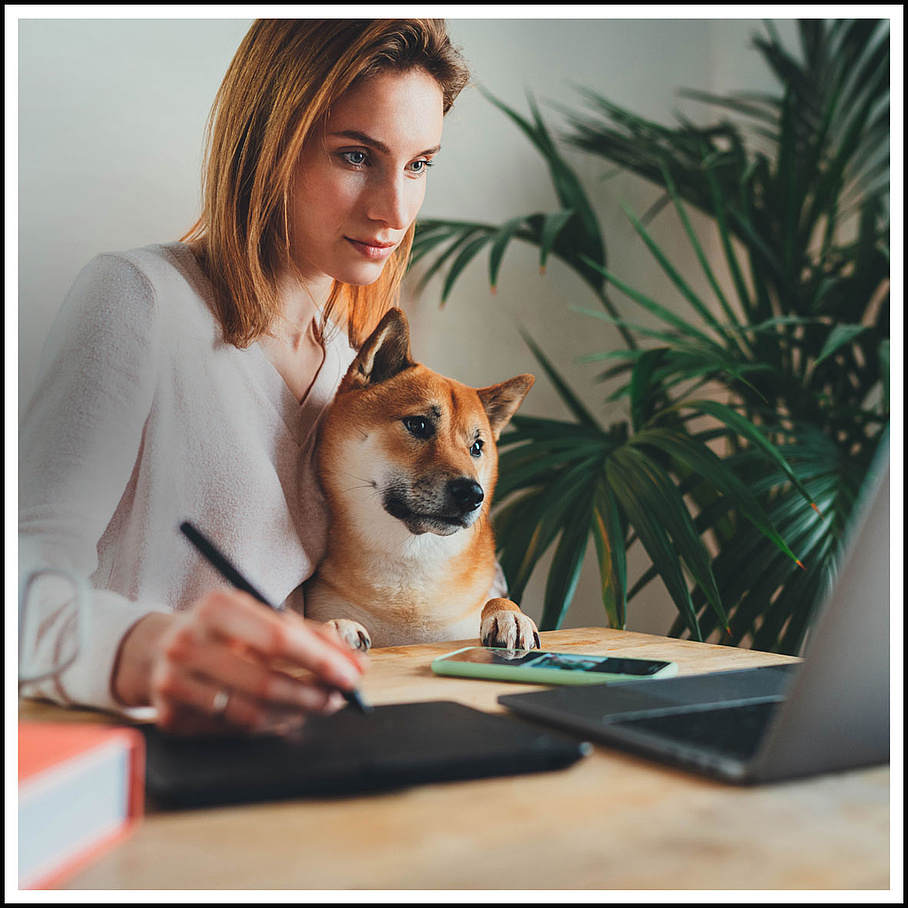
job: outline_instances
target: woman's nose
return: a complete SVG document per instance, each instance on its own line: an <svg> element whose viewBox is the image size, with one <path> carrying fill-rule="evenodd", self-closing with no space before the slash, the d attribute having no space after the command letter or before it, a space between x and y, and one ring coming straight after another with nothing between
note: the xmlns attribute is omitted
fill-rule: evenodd
<svg viewBox="0 0 908 908"><path fill-rule="evenodd" d="M406 230L417 215L423 197L423 182L402 176L384 176L371 189L368 205L368 214L371 220L382 222L390 229L399 230Z"/></svg>

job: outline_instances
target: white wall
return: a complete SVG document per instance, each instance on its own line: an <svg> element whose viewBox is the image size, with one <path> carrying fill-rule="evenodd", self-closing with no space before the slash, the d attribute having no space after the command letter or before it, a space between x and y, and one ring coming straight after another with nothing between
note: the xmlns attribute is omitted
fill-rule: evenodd
<svg viewBox="0 0 908 908"><path fill-rule="evenodd" d="M18 53L18 374L20 406L32 390L40 347L63 297L78 270L96 253L177 239L197 216L203 128L214 93L236 47L249 25L249 19L21 19L7 26L18 27L18 42L7 46ZM758 54L748 48L749 37L763 26L747 19L536 19L451 19L449 29L471 67L475 81L512 106L526 113L525 91L532 90L554 128L562 121L551 104L578 105L574 84L592 87L637 113L670 122L675 107L700 117L703 107L677 101L681 86L720 91L773 87ZM592 409L606 418L620 419L621 411L606 412L593 367L574 364L576 356L621 345L616 332L568 309L594 303L584 285L554 262L540 278L532 249L513 246L505 258L496 298L489 295L485 257L467 271L444 309L438 305L440 285L434 281L418 300L409 292L404 302L413 324L415 355L439 371L480 386L537 368L518 332L520 325L529 329ZM555 202L541 159L514 126L472 87L463 94L446 122L443 149L431 174L424 215L499 222L516 214L555 209ZM628 225L618 202L624 200L641 212L654 197L653 190L626 176L603 183L604 164L585 155L569 154L599 208L611 267L633 284L671 304L675 299ZM675 612L656 584L631 605L630 628L664 633ZM596 593L592 554L566 624L576 626L607 623ZM563 414L553 390L541 376L525 405L525 413ZM682 260L688 254L668 220L658 236ZM541 610L541 578L529 589L524 608L537 618ZM783 34L793 34L793 22L778 23ZM631 567L640 570L644 560L638 555Z"/></svg>

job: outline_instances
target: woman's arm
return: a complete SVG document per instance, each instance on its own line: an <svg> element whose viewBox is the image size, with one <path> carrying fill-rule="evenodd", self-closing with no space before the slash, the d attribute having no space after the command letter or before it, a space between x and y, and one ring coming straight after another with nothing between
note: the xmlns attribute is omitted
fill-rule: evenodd
<svg viewBox="0 0 908 908"><path fill-rule="evenodd" d="M153 292L141 272L120 257L98 256L81 271L63 304L43 350L35 393L21 420L19 440L19 522L20 568L50 566L68 569L88 580L98 568L98 544L130 481L142 440L142 432L154 395L158 329ZM142 615L162 607L156 603L136 603L108 590L91 590L83 615L85 644L78 660L61 676L29 690L57 701L111 708L117 707L110 690L110 673L118 641ZM62 619L61 603L31 599L28 604L31 619L40 630L34 641L41 662L67 647L74 624Z"/></svg>
<svg viewBox="0 0 908 908"><path fill-rule="evenodd" d="M86 580L98 571L98 546L118 508L133 494L148 416L154 405L159 371L167 367L162 349L170 329L160 325L154 292L140 270L121 256L102 256L90 263L75 282L46 345L35 396L20 427L20 566L47 565L69 569ZM295 617L273 614L255 602L252 611L234 591L212 591L176 614L158 602L135 602L111 590L93 589L81 618L86 640L79 658L55 680L33 686L26 691L62 702L115 710L137 706L155 706L161 725L186 731L204 731L227 724L244 729L264 727L279 719L337 707L336 689L354 687L363 665L338 642ZM38 613L36 647L48 659L65 648L74 630L64 603L47 600L28 603ZM220 709L228 692L226 712Z"/></svg>

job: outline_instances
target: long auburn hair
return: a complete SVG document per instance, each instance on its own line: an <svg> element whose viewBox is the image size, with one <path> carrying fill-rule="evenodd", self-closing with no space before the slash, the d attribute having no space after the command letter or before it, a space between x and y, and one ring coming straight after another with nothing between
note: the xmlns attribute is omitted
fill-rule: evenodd
<svg viewBox="0 0 908 908"><path fill-rule="evenodd" d="M326 119L331 108L351 87L381 72L422 69L436 80L442 92L445 115L470 77L458 51L450 42L443 19L256 19L239 46L216 95L207 126L201 216L181 240L192 243L213 287L215 309L226 341L242 348L268 332L280 312L276 281L281 270L291 265L289 215L294 173L304 145ZM407 267L416 226L412 226L387 262L377 282L362 287L335 281L321 319L345 326L352 346L358 348L398 298L400 284Z"/></svg>

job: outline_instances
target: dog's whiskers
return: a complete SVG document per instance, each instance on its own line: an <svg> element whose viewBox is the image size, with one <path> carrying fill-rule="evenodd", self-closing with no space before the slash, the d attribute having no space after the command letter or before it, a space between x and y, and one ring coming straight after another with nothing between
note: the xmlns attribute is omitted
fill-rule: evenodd
<svg viewBox="0 0 908 908"><path fill-rule="evenodd" d="M342 490L344 494L361 489L371 488L377 492L377 487L375 482L348 472L335 469L326 472L330 472L333 476L338 477L346 476L357 482Z"/></svg>
<svg viewBox="0 0 908 908"><path fill-rule="evenodd" d="M371 483L362 483L350 486L340 491L345 494L361 489L370 488L374 488Z"/></svg>

